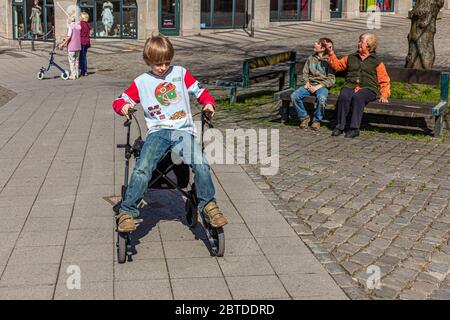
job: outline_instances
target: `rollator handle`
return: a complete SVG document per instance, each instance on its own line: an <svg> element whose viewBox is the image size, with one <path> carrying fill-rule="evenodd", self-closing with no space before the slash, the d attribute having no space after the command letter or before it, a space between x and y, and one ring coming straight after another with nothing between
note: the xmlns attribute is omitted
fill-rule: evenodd
<svg viewBox="0 0 450 320"><path fill-rule="evenodd" d="M127 118L127 119L124 123L123 125L126 127L129 127L131 123L132 116L136 111L137 113L137 109L131 108L129 109L128 110L128 116L130 116L130 118Z"/></svg>
<svg viewBox="0 0 450 320"><path fill-rule="evenodd" d="M212 116L212 112L210 111L202 111L202 122L207 124L209 128L213 128L213 126L211 122Z"/></svg>

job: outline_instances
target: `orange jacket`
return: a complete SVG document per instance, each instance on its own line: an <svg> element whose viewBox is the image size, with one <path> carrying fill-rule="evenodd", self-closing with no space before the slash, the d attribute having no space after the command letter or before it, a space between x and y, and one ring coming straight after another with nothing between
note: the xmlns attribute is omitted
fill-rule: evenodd
<svg viewBox="0 0 450 320"><path fill-rule="evenodd" d="M387 72L386 67L382 61L376 68L378 83L380 89L381 97L388 99L390 95L390 79ZM337 72L346 70L348 66L348 56L344 56L343 58L339 59L335 54L331 54L328 58L328 62L331 67ZM356 87L355 92L361 89L361 87Z"/></svg>

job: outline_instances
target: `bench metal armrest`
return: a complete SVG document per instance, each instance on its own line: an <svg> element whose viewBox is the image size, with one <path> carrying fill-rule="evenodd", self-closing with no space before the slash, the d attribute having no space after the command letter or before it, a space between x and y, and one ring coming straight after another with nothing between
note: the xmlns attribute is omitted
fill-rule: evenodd
<svg viewBox="0 0 450 320"><path fill-rule="evenodd" d="M442 114L447 108L448 110L448 102L446 101L440 101L436 106L432 108L432 112L431 112L433 116L438 116Z"/></svg>

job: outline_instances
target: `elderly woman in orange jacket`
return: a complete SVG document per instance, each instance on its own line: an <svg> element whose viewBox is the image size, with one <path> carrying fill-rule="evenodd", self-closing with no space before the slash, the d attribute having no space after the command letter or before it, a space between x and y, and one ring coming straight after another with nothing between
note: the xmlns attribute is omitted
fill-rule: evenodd
<svg viewBox="0 0 450 320"><path fill-rule="evenodd" d="M346 80L338 98L337 107L337 123L336 128L332 131L332 136L340 136L344 131L348 112L352 111L350 130L345 133L345 138L353 138L359 135L359 130L365 106L370 102L376 100L378 96L381 103L387 103L390 95L390 79L387 73L384 63L376 56L377 40L375 34L369 33L364 33L359 37L358 50L356 53L338 59L334 52L333 46L330 42L327 46L329 56L328 61L329 65L337 72L342 71L347 71Z"/></svg>

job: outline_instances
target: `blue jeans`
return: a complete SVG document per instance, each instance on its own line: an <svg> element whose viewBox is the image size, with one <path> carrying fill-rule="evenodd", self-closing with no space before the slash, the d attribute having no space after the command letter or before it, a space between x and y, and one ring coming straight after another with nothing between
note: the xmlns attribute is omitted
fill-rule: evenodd
<svg viewBox="0 0 450 320"><path fill-rule="evenodd" d="M86 75L87 73L88 68L87 63L87 53L89 46L85 45L81 45L80 58L79 64L80 70L80 75Z"/></svg>
<svg viewBox="0 0 450 320"><path fill-rule="evenodd" d="M313 116L312 121L322 122L327 102L328 93L328 89L323 87L319 89L313 94L309 92L306 88L301 87L292 94L292 98L297 114L299 120L303 120L309 117L303 103L304 97L309 96L315 95L317 103L315 112Z"/></svg>
<svg viewBox="0 0 450 320"><path fill-rule="evenodd" d="M139 214L137 206L146 191L153 172L159 162L166 154L170 149L174 153L180 156L183 162L190 165L194 174L194 179L196 194L199 200L198 209L202 210L207 203L211 201L215 201L215 190L210 173L210 167L202 151L201 147L195 140L194 136L185 131L179 130L161 130L148 135L142 149L131 176L130 182L123 200L119 209L119 212L128 214L136 218Z"/></svg>

